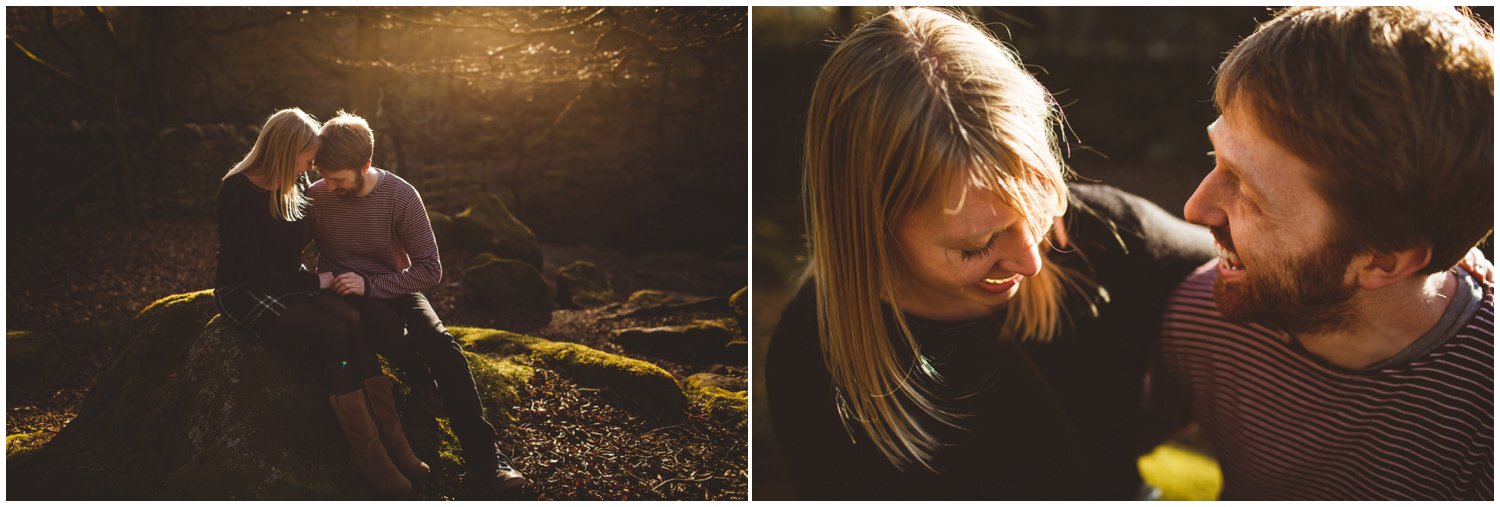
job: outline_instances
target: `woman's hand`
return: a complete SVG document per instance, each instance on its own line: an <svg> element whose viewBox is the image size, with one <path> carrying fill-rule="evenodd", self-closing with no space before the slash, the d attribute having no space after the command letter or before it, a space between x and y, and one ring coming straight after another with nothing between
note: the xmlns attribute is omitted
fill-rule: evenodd
<svg viewBox="0 0 1500 507"><path fill-rule="evenodd" d="M340 295L365 295L365 281L361 276L354 272L348 272L334 277L333 284L333 288L336 293Z"/></svg>
<svg viewBox="0 0 1500 507"><path fill-rule="evenodd" d="M327 290L331 288L334 280L334 275L330 272L318 272L319 284L319 290Z"/></svg>
<svg viewBox="0 0 1500 507"><path fill-rule="evenodd" d="M1477 248L1473 248L1459 263L1460 267L1467 271L1477 279L1485 282L1494 283L1495 279L1494 266L1484 255L1482 251Z"/></svg>

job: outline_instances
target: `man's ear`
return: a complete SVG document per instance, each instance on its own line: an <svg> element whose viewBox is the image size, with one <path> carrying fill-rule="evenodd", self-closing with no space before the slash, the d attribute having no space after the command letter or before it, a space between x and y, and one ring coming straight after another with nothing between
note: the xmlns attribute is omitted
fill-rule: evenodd
<svg viewBox="0 0 1500 507"><path fill-rule="evenodd" d="M366 172L371 168L373 161L372 159L365 162L360 170L361 174L362 173Z"/></svg>
<svg viewBox="0 0 1500 507"><path fill-rule="evenodd" d="M1431 260L1432 254L1431 245L1425 245L1391 252L1373 252L1357 255L1355 259L1355 272L1356 280L1360 287L1367 290L1379 289L1407 278L1427 266Z"/></svg>

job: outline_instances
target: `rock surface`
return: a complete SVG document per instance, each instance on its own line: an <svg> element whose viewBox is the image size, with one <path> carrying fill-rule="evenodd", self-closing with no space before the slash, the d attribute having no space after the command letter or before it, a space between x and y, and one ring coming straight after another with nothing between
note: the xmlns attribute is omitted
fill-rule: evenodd
<svg viewBox="0 0 1500 507"><path fill-rule="evenodd" d="M616 330L612 336L612 341L624 347L650 352L685 361L700 363L713 363L724 362L726 345L736 338L733 330L732 319L696 320L690 324L644 328L631 328Z"/></svg>
<svg viewBox="0 0 1500 507"><path fill-rule="evenodd" d="M747 365L749 362L749 345L746 340L736 339L726 344L724 348L724 359L726 364Z"/></svg>
<svg viewBox="0 0 1500 507"><path fill-rule="evenodd" d="M456 245L455 231L456 227L452 216L442 213L429 210L428 213L430 223L433 230L436 241L439 247L440 251L445 251Z"/></svg>
<svg viewBox="0 0 1500 507"><path fill-rule="evenodd" d="M703 405L705 414L710 418L722 423L730 425L742 430L748 427L747 416L748 398L744 380L711 373L697 373L684 380L685 390L694 402Z"/></svg>
<svg viewBox="0 0 1500 507"><path fill-rule="evenodd" d="M517 260L501 258L489 253L483 253L472 260L464 272L462 281L465 298L469 304L498 316L502 322L524 329L532 329L544 326L551 320L552 304L551 292L540 272L529 264Z"/></svg>
<svg viewBox="0 0 1500 507"><path fill-rule="evenodd" d="M633 292L628 298L628 303L635 306L652 306L661 305L678 302L686 298L682 296L672 294L665 291L650 289L644 289Z"/></svg>
<svg viewBox="0 0 1500 507"><path fill-rule="evenodd" d="M556 301L560 306L572 308L592 307L606 303L613 299L614 293L607 275L591 262L579 260L559 269L557 279L557 291Z"/></svg>
<svg viewBox="0 0 1500 507"><path fill-rule="evenodd" d="M748 311L749 300L748 287L743 287L729 297L729 307L735 316L739 331L738 335L741 339L746 337L745 333L748 328L746 324L746 318Z"/></svg>
<svg viewBox="0 0 1500 507"><path fill-rule="evenodd" d="M23 331L8 331L6 335L6 380L7 390L19 388L41 388L55 383L66 367L66 350L60 338L50 333Z"/></svg>
<svg viewBox="0 0 1500 507"><path fill-rule="evenodd" d="M453 216L454 231L459 245L473 253L490 252L501 258L521 260L539 271L543 268L543 257L536 237L532 230L513 215L500 197L485 192L469 208Z"/></svg>
<svg viewBox="0 0 1500 507"><path fill-rule="evenodd" d="M53 440L35 450L13 454L8 460L8 499L366 499L374 496L349 468L346 444L312 371L291 354L267 347L218 314L210 290L164 298L142 311L130 325L118 360L100 376L74 419ZM678 415L688 399L671 375L650 364L601 352L587 347L487 329L454 328L478 353L466 352L489 418L501 428L512 418L509 409L522 404L521 394L537 367L550 369L579 383L617 389L630 397L652 401L642 407ZM414 451L436 469L458 467L454 441L446 425L424 416L398 382L395 395Z"/></svg>
<svg viewBox="0 0 1500 507"><path fill-rule="evenodd" d="M484 353L528 356L540 366L554 370L583 386L610 390L621 401L671 412L679 411L686 406L686 398L673 376L660 367L648 362L607 353L579 344L551 341L504 331L476 328L456 327L448 329L466 347Z"/></svg>

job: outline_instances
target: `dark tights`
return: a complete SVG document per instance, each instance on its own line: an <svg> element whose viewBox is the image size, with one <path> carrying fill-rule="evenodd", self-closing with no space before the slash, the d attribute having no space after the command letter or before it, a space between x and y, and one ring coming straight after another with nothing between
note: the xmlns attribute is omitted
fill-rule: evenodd
<svg viewBox="0 0 1500 507"><path fill-rule="evenodd" d="M341 298L330 293L323 293L306 302L289 307L272 325L272 339L293 350L302 350L314 359L319 377L330 394L344 394L362 388L363 379L381 375L380 363L371 344L372 340L389 339L392 327L401 325L395 314L363 314Z"/></svg>

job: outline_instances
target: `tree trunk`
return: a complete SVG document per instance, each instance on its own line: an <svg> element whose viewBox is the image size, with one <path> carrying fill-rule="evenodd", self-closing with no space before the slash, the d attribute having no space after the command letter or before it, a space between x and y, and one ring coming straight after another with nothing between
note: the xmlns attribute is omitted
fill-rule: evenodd
<svg viewBox="0 0 1500 507"><path fill-rule="evenodd" d="M129 221L133 223L139 220L135 191L133 186L132 165L126 139L126 126L121 109L119 95L115 94L111 96L111 105L115 147L119 158L119 187L122 203Z"/></svg>
<svg viewBox="0 0 1500 507"><path fill-rule="evenodd" d="M353 81L350 87L350 105L354 113L364 117L373 124L379 116L378 105L379 79L378 70L375 66L380 60L380 36L379 19L374 14L361 11L358 17L359 22L356 37L356 67L352 75Z"/></svg>

